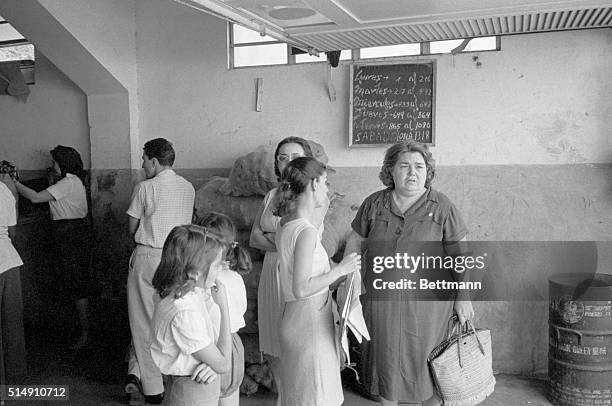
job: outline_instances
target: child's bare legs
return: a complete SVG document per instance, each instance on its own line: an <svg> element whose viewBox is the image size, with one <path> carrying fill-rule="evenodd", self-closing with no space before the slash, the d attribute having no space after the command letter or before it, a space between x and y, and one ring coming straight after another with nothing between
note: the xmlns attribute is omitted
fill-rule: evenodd
<svg viewBox="0 0 612 406"><path fill-rule="evenodd" d="M277 397L275 405L280 406L282 405L282 394L281 375L282 377L280 359L277 357L271 356L266 354L265 357L268 361L270 366L277 391Z"/></svg>
<svg viewBox="0 0 612 406"><path fill-rule="evenodd" d="M438 406L442 404L442 403L439 398L435 393L431 398L423 402L421 406ZM398 401L391 401L380 397L380 405L383 406L396 406L398 405Z"/></svg>
<svg viewBox="0 0 612 406"><path fill-rule="evenodd" d="M230 395L219 399L219 401L218 405L221 406L239 406L239 399L240 391L241 390L237 389Z"/></svg>
<svg viewBox="0 0 612 406"><path fill-rule="evenodd" d="M423 402L423 406L437 406L442 405L441 399L434 393L432 397L427 400Z"/></svg>
<svg viewBox="0 0 612 406"><path fill-rule="evenodd" d="M398 401L393 401L385 399L382 397L379 398L380 402L380 405L383 406L396 406L398 405Z"/></svg>

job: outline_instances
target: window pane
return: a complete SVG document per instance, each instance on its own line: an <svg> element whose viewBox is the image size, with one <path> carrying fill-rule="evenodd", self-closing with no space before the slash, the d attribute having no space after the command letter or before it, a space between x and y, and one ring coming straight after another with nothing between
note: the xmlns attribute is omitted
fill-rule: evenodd
<svg viewBox="0 0 612 406"><path fill-rule="evenodd" d="M496 50L496 39L493 35L493 37L488 37L474 38L471 40L463 51L464 52L478 51L489 50ZM443 53L448 53L461 44L463 40L461 39L459 40L435 41L430 42L430 51L432 54Z"/></svg>
<svg viewBox="0 0 612 406"><path fill-rule="evenodd" d="M474 38L470 41L468 45L464 50L464 52L477 51L492 50L496 50L496 36L490 37L484 37Z"/></svg>
<svg viewBox="0 0 612 406"><path fill-rule="evenodd" d="M434 41L430 42L430 53L434 54L443 53L448 53L461 44L463 40L461 39L459 40Z"/></svg>
<svg viewBox="0 0 612 406"><path fill-rule="evenodd" d="M279 44L275 44L255 46L237 47L234 48L234 67L283 64L287 64L287 45L283 43Z"/></svg>
<svg viewBox="0 0 612 406"><path fill-rule="evenodd" d="M241 25L232 24L233 32L233 36L234 44L248 43L270 41L277 41L276 39L269 36L262 36L257 32L253 30L240 26Z"/></svg>
<svg viewBox="0 0 612 406"><path fill-rule="evenodd" d="M405 44L389 46L385 46L366 48L362 48L360 52L360 57L364 59L369 58L375 58L396 56L415 55L420 55L420 44Z"/></svg>
<svg viewBox="0 0 612 406"><path fill-rule="evenodd" d="M34 46L30 44L25 45L21 45L8 47L0 47L0 61L32 60L33 61L35 60L34 51Z"/></svg>
<svg viewBox="0 0 612 406"><path fill-rule="evenodd" d="M24 37L8 23L4 23L6 24L0 24L0 42L5 41L24 39Z"/></svg>
<svg viewBox="0 0 612 406"><path fill-rule="evenodd" d="M314 56L307 54L299 54L295 56L296 59L296 63L315 62L322 62L327 61L326 54L323 52L321 52L319 57ZM351 50L342 50L340 56L340 60L351 60Z"/></svg>
<svg viewBox="0 0 612 406"><path fill-rule="evenodd" d="M343 50L341 51L340 60L351 60L352 56L352 51L350 50Z"/></svg>

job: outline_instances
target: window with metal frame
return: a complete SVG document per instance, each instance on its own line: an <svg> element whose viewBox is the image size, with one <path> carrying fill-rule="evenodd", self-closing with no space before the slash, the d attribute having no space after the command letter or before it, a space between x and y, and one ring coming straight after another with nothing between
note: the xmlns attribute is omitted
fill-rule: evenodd
<svg viewBox="0 0 612 406"><path fill-rule="evenodd" d="M322 52L318 55L311 55L298 50L285 43L268 36L262 36L257 32L232 23L228 23L229 49L229 69L257 66L295 64L313 62L326 62L326 54ZM487 51L501 50L501 41L499 36L465 39L413 43L348 50L342 50L340 60L358 60L388 58L412 56Z"/></svg>
<svg viewBox="0 0 612 406"><path fill-rule="evenodd" d="M19 61L21 70L25 80L26 84L30 85L34 84L35 52L34 46L9 23L0 16L0 62Z"/></svg>

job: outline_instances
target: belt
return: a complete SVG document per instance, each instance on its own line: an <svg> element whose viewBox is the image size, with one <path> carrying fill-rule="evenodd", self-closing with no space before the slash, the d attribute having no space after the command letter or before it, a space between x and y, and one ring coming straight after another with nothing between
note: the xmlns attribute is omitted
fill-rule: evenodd
<svg viewBox="0 0 612 406"><path fill-rule="evenodd" d="M64 219L52 220L54 224L68 224L73 223L88 222L88 219L86 218L76 218L74 219Z"/></svg>
<svg viewBox="0 0 612 406"><path fill-rule="evenodd" d="M159 250L161 251L163 248L152 247L152 246L144 244L136 243L137 246L139 246L150 249Z"/></svg>

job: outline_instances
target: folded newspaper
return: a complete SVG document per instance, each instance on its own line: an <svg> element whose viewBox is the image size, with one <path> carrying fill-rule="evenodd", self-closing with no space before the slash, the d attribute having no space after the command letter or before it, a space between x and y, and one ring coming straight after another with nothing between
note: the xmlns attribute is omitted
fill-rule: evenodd
<svg viewBox="0 0 612 406"><path fill-rule="evenodd" d="M337 342L340 346L341 355L344 360L342 367L347 367L352 369L356 365L350 361L350 357L347 330L351 331L360 344L363 339L370 340L370 336L364 318L361 303L359 299L361 288L360 277L355 281L355 273L351 273L347 279L338 289L336 300L337 309L334 309L334 320L336 327ZM357 376L357 380L359 380L358 373Z"/></svg>

